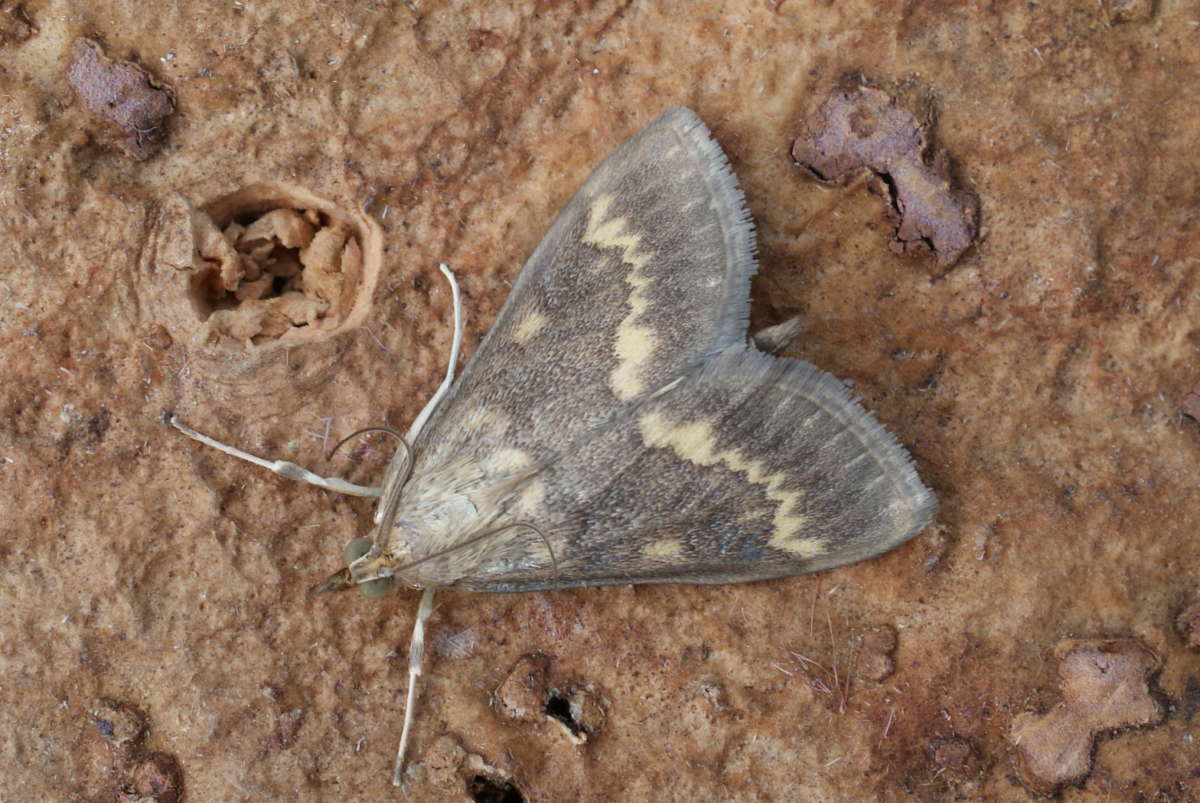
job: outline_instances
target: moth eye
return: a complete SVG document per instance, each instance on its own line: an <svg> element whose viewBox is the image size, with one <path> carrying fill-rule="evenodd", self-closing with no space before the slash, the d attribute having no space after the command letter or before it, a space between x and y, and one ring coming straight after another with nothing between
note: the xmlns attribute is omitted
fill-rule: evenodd
<svg viewBox="0 0 1200 803"><path fill-rule="evenodd" d="M347 564L348 565L359 559L369 551L373 544L372 540L364 537L356 537L348 542L344 550L344 557Z"/></svg>
<svg viewBox="0 0 1200 803"><path fill-rule="evenodd" d="M390 576L380 578L359 584L357 587L359 592L365 597L375 599L382 598L391 592L395 586L395 578Z"/></svg>

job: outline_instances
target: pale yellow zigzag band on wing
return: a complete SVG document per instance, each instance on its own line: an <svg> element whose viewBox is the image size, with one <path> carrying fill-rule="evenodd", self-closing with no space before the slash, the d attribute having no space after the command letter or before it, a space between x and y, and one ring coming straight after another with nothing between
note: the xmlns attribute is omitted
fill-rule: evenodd
<svg viewBox="0 0 1200 803"><path fill-rule="evenodd" d="M811 558L824 554L826 545L822 538L800 537L806 525L806 516L798 509L803 497L802 492L784 489L785 475L780 472L771 472L764 462L748 458L736 449L718 450L712 426L708 422L700 421L676 425L658 412L652 410L639 418L639 426L643 442L649 447L670 448L679 457L702 466L721 465L733 471L745 473L750 484L764 486L766 497L778 504L773 519L773 532L768 543L773 547L801 558Z"/></svg>
<svg viewBox="0 0 1200 803"><path fill-rule="evenodd" d="M610 376L610 384L616 396L623 400L629 400L644 391L644 382L640 374L641 367L649 360L656 346L656 340L653 329L638 322L641 316L648 310L650 302L646 292L652 280L641 272L652 257L639 251L641 237L627 230L627 219L623 217L608 217L614 196L609 194L597 197L591 204L584 241L594 246L619 250L622 262L630 268L625 278L631 289L629 300L630 311L617 327L615 344L616 364Z"/></svg>

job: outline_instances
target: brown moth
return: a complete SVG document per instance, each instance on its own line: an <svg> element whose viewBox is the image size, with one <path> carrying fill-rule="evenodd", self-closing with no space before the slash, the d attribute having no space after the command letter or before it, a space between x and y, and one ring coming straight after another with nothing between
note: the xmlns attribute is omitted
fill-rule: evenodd
<svg viewBox="0 0 1200 803"><path fill-rule="evenodd" d="M412 642L408 699L394 782L399 784L423 655L424 631L436 587L509 592L628 583L733 583L802 574L863 560L902 544L929 524L937 505L905 450L853 399L839 380L807 363L763 353L748 339L749 281L756 270L754 234L741 191L720 149L693 111L679 107L665 112L602 163L561 213L525 265L500 314L455 384L453 377L461 335L461 314L454 276L442 265L454 291L456 335L445 382L412 426L378 489L319 477L294 464L255 457L173 422L185 434L276 472L340 492L379 497L373 532L347 547L347 566L323 583L319 590L361 589L374 595L400 583L423 590ZM779 330L754 339L759 343L777 342L785 333Z"/></svg>

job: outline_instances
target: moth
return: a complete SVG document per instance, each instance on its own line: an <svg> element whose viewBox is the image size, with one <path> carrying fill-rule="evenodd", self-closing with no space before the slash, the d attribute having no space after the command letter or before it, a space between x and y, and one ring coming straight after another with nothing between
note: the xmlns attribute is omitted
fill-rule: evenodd
<svg viewBox="0 0 1200 803"><path fill-rule="evenodd" d="M756 270L754 233L741 191L722 151L697 115L676 107L662 114L601 164L562 212L528 260L491 329L454 383L462 327L461 304L453 274L442 265L455 299L455 336L445 381L411 427L377 489L322 477L286 461L266 460L213 440L176 420L175 426L193 438L290 477L341 492L379 497L372 532L347 546L345 566L320 586L322 591L358 588L374 596L399 583L423 590L412 638L407 704L394 780L399 786L423 656L424 630L436 588L515 592L628 583L736 583L819 571L876 556L912 538L930 522L937 505L906 452L834 377L805 362L764 354L748 336L749 282Z"/></svg>

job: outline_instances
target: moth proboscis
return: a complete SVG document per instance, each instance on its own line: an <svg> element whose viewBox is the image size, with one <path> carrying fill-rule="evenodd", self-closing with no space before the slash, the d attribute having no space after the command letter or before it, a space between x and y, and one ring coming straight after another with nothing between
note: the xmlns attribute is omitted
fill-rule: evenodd
<svg viewBox="0 0 1200 803"><path fill-rule="evenodd" d="M413 632L405 718L393 781L400 785L424 650L424 628L437 587L510 592L625 583L732 583L795 575L843 565L880 554L915 536L932 518L937 505L906 452L834 377L809 364L760 352L748 337L749 282L756 269L753 230L741 192L720 148L693 111L678 107L665 112L602 163L561 213L528 260L493 325L454 383L462 330L461 300L452 272L440 266L454 293L455 335L445 380L413 424L377 488L321 477L290 462L266 460L213 440L173 420L190 437L287 476L339 492L379 498L371 536L350 542L342 569L320 586L325 591L357 586L375 595L400 582L423 590ZM782 328L757 339L775 348L790 332Z"/></svg>

